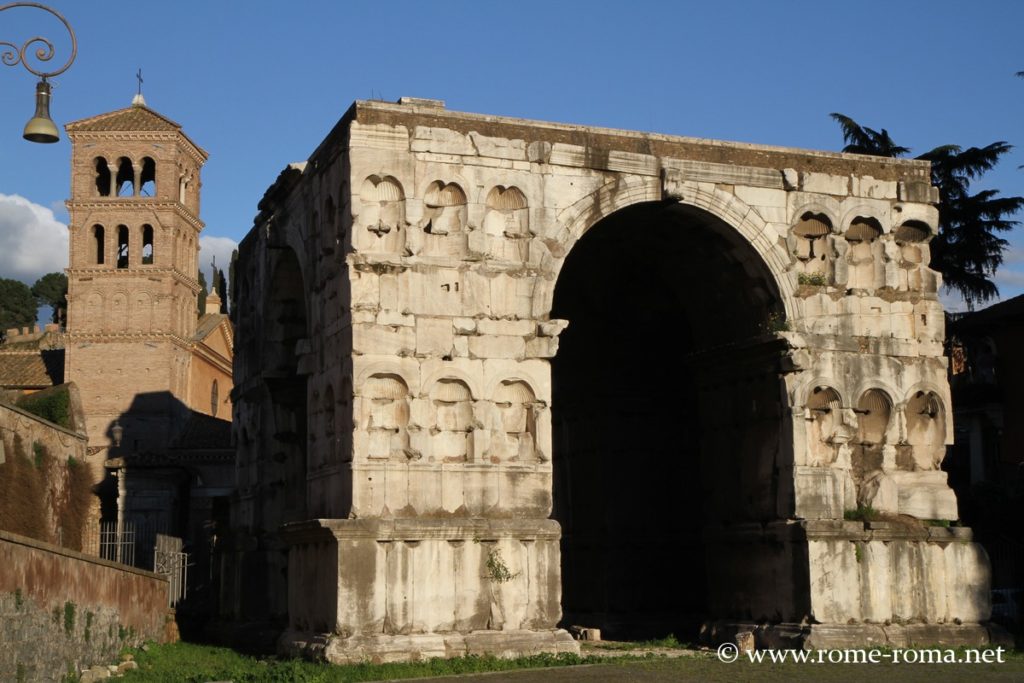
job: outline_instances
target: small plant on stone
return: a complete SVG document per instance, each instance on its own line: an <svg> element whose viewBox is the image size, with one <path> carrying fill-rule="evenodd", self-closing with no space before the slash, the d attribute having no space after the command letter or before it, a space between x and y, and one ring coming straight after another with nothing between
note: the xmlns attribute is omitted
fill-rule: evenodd
<svg viewBox="0 0 1024 683"><path fill-rule="evenodd" d="M848 521L870 521L879 519L880 515L879 512L870 506L864 505L859 505L856 509L846 510L844 513L844 519Z"/></svg>
<svg viewBox="0 0 1024 683"><path fill-rule="evenodd" d="M789 331L790 327L789 323L786 319L784 313L778 311L774 311L769 314L765 324L766 331L770 333L776 333Z"/></svg>
<svg viewBox="0 0 1024 683"><path fill-rule="evenodd" d="M84 634L84 638L86 642L90 642L91 638L91 628L93 621L94 616L91 611L87 611L86 614Z"/></svg>
<svg viewBox="0 0 1024 683"><path fill-rule="evenodd" d="M14 593L15 610L16 608L19 612L24 604L24 598L21 589L17 588Z"/></svg>
<svg viewBox="0 0 1024 683"><path fill-rule="evenodd" d="M512 573L502 559L499 549L495 548L488 551L486 565L488 572L489 578L496 583L505 583L516 579L520 574L520 572Z"/></svg>
<svg viewBox="0 0 1024 683"><path fill-rule="evenodd" d="M27 679L27 672L23 663L18 663L16 671L16 683L24 683Z"/></svg>
<svg viewBox="0 0 1024 683"><path fill-rule="evenodd" d="M863 560L863 550L861 544L855 542L854 544L855 558L858 563L861 563Z"/></svg>
<svg viewBox="0 0 1024 683"><path fill-rule="evenodd" d="M819 286L823 286L827 285L827 280L824 274L820 273L798 273L798 284L802 285Z"/></svg>

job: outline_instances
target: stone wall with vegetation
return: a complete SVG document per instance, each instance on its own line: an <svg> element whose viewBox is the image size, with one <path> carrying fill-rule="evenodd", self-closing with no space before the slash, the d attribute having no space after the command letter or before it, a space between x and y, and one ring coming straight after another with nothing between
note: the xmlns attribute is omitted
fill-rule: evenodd
<svg viewBox="0 0 1024 683"><path fill-rule="evenodd" d="M0 403L0 529L77 550L96 551L86 547L91 539L85 538L85 532L98 514L98 502L92 491L94 480L86 459L86 435L64 425L75 425L74 419L68 417L67 392L50 394L50 398L31 405L19 406ZM47 415L42 418L33 411L42 410Z"/></svg>
<svg viewBox="0 0 1024 683"><path fill-rule="evenodd" d="M86 555L10 533L0 532L0 681L58 681L91 666L115 663L122 648L146 641L164 641L172 622L168 621L168 582L162 576Z"/></svg>

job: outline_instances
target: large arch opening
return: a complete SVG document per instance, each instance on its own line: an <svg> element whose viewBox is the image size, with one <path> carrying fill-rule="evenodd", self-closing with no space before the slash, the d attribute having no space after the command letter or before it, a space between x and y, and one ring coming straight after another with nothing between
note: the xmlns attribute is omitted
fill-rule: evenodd
<svg viewBox="0 0 1024 683"><path fill-rule="evenodd" d="M297 257L290 248L272 250L273 271L264 313L265 329L262 366L264 379L270 392L272 415L272 460L280 464L282 491L281 523L305 519L307 422L308 409L307 377L298 370L298 342L308 338L307 309L304 281Z"/></svg>
<svg viewBox="0 0 1024 683"><path fill-rule="evenodd" d="M278 533L283 524L306 519L307 433L308 404L306 375L299 372L299 355L302 351L301 341L308 338L308 311L303 274L295 251L285 247L268 249L269 282L262 300L262 327L258 359L263 388L253 399L259 406L258 434L248 456L256 471L249 482L263 488L263 499L251 512L251 532L255 540L254 555L245 559L245 568L239 582L239 593L246 596L244 618L285 621L288 613L288 550Z"/></svg>
<svg viewBox="0 0 1024 683"><path fill-rule="evenodd" d="M760 256L736 230L708 212L675 202L650 202L624 208L599 221L577 243L567 257L556 285L551 317L569 320L552 365L554 516L562 525L563 623L601 628L605 638L625 639L675 636L695 640L701 623L710 619L772 619L770 601L749 599L753 591L773 592L770 578L757 588L745 582L743 530L778 518L792 497L786 457L785 396L780 376L787 343L776 333L785 326L783 308L774 279Z"/></svg>

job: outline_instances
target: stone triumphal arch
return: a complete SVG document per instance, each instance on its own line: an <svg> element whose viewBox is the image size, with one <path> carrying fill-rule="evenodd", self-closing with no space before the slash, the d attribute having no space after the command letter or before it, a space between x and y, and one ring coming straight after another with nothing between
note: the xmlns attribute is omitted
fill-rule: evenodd
<svg viewBox="0 0 1024 683"><path fill-rule="evenodd" d="M281 647L338 661L575 650L565 625L593 626L624 637L675 633L721 639L753 627L762 643L851 644L987 641L988 561L968 529L944 523L958 518L956 500L939 465L952 435L938 275L927 266L938 213L927 163L692 139L450 112L437 101L404 99L397 103L357 102L305 163L290 164L267 191L241 249L237 274L235 432L239 458L233 567L222 599L234 617L286 624Z"/></svg>

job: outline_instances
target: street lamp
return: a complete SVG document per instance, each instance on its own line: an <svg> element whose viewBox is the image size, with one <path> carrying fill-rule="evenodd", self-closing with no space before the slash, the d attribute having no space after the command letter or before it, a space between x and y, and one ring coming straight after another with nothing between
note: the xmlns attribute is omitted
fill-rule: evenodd
<svg viewBox="0 0 1024 683"><path fill-rule="evenodd" d="M71 54L67 62L57 70L47 72L35 69L26 60L26 54L32 46L36 46L33 57L40 62L47 62L53 58L55 52L53 43L40 36L32 37L19 46L14 43L0 40L0 47L7 48L0 55L0 60L6 66L14 66L20 63L26 70L41 78L36 87L36 109L34 115L25 126L23 136L28 141L40 143L53 143L59 140L59 131L50 117L49 106L51 95L51 86L47 79L62 73L70 67L77 54L77 44L76 37L68 21L58 12L41 4L30 2L15 2L0 7L0 12L17 7L29 7L43 10L53 15L62 22L70 34L71 42Z"/></svg>

